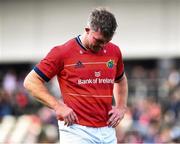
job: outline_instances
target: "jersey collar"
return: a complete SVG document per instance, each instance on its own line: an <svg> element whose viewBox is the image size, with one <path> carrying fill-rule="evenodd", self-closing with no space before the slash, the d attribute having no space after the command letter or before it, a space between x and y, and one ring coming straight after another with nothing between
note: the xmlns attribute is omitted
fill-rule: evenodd
<svg viewBox="0 0 180 144"><path fill-rule="evenodd" d="M83 50L87 51L87 50L82 44L81 40L80 39L80 35L79 35L75 38L77 42Z"/></svg>

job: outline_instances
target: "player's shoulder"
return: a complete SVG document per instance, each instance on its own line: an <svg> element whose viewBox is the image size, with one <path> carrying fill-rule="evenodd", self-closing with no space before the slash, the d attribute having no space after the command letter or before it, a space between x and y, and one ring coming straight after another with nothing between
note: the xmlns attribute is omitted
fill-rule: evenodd
<svg viewBox="0 0 180 144"><path fill-rule="evenodd" d="M114 43L110 42L108 42L107 45L108 48L119 49L120 49L119 46Z"/></svg>
<svg viewBox="0 0 180 144"><path fill-rule="evenodd" d="M106 46L106 49L113 54L117 55L115 54L121 54L121 51L119 46L111 42L108 42Z"/></svg>
<svg viewBox="0 0 180 144"><path fill-rule="evenodd" d="M60 54L64 53L68 53L67 52L71 50L69 49L72 49L76 43L75 38L73 38L69 40L62 44L57 45L52 48L52 50L58 53L62 53Z"/></svg>
<svg viewBox="0 0 180 144"><path fill-rule="evenodd" d="M71 47L76 44L75 38L73 38L69 40L62 44L58 45L55 46L54 49L60 49L67 50L64 48L68 48Z"/></svg>
<svg viewBox="0 0 180 144"><path fill-rule="evenodd" d="M72 51L73 45L75 44L75 40L73 39L71 39L67 41L63 44L57 45L51 48L50 53L49 51L49 55L55 56L58 57L63 57Z"/></svg>

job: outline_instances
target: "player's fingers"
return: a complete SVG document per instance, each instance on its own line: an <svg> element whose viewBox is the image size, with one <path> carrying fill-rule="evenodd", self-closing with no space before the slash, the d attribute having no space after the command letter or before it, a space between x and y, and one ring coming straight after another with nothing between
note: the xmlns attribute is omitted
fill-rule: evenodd
<svg viewBox="0 0 180 144"><path fill-rule="evenodd" d="M68 126L71 125L71 122L68 117L66 118L64 118L64 125Z"/></svg>
<svg viewBox="0 0 180 144"><path fill-rule="evenodd" d="M113 109L109 111L108 114L109 116L113 114Z"/></svg>
<svg viewBox="0 0 180 144"><path fill-rule="evenodd" d="M73 124L72 122L68 122L67 126L69 126Z"/></svg>
<svg viewBox="0 0 180 144"><path fill-rule="evenodd" d="M77 117L76 113L72 113L74 114L75 121L78 123L79 123L78 117Z"/></svg>
<svg viewBox="0 0 180 144"><path fill-rule="evenodd" d="M75 113L73 112L70 114L65 118L64 119L66 125L68 126L72 125L75 121L79 122L77 117Z"/></svg>
<svg viewBox="0 0 180 144"><path fill-rule="evenodd" d="M111 124L115 118L117 116L114 114L112 114L109 119L108 121L108 125L112 125Z"/></svg>
<svg viewBox="0 0 180 144"><path fill-rule="evenodd" d="M70 116L70 121L72 122L76 121L75 120L73 112Z"/></svg>
<svg viewBox="0 0 180 144"><path fill-rule="evenodd" d="M120 119L117 115L111 122L109 125L109 126L114 127L120 122Z"/></svg>
<svg viewBox="0 0 180 144"><path fill-rule="evenodd" d="M115 122L116 123L111 126L114 128L120 123L120 120L119 120Z"/></svg>
<svg viewBox="0 0 180 144"><path fill-rule="evenodd" d="M73 113L72 113L67 117L68 121L68 126L73 124L75 119L74 118Z"/></svg>
<svg viewBox="0 0 180 144"><path fill-rule="evenodd" d="M71 118L69 118L70 122L70 126L71 125L75 122L75 117L73 112L69 117Z"/></svg>
<svg viewBox="0 0 180 144"><path fill-rule="evenodd" d="M119 114L118 113L114 113L109 119L109 126L113 126L118 122L116 121L121 120L121 118Z"/></svg>
<svg viewBox="0 0 180 144"><path fill-rule="evenodd" d="M68 125L68 121L67 118L64 118L64 125Z"/></svg>

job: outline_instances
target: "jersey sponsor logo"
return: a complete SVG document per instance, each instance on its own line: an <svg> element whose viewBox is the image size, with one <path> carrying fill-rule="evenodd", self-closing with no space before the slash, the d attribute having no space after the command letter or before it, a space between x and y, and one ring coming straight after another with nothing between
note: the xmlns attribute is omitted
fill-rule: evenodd
<svg viewBox="0 0 180 144"><path fill-rule="evenodd" d="M100 71L98 72L93 73L95 74L95 77L100 77L101 76L101 72Z"/></svg>
<svg viewBox="0 0 180 144"><path fill-rule="evenodd" d="M92 78L82 79L78 79L77 83L80 85L89 84L113 84L114 83L114 79L105 77L106 78L100 78L101 74L101 72L100 71L96 71L95 70L94 75L96 78Z"/></svg>
<svg viewBox="0 0 180 144"><path fill-rule="evenodd" d="M113 84L114 83L114 79L108 78L96 78L92 79L88 78L90 79L78 79L78 83L79 85L90 84Z"/></svg>
<svg viewBox="0 0 180 144"><path fill-rule="evenodd" d="M75 64L75 68L83 68L84 66L82 62L80 61L79 61Z"/></svg>
<svg viewBox="0 0 180 144"><path fill-rule="evenodd" d="M112 60L110 59L106 64L108 68L113 68L114 66L114 60Z"/></svg>

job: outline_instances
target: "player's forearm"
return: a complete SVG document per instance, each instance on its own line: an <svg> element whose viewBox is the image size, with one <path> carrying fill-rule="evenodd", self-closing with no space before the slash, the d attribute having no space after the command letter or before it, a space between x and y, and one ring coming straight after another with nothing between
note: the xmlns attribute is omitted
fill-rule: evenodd
<svg viewBox="0 0 180 144"><path fill-rule="evenodd" d="M118 107L118 108L126 110L127 106L128 90L128 85L126 75L124 75L122 79L117 83L114 84L114 91L113 89L115 101L116 107Z"/></svg>
<svg viewBox="0 0 180 144"><path fill-rule="evenodd" d="M54 97L50 94L48 90L45 86L44 83L37 75L34 71L31 71L25 79L24 82L24 86L31 94L33 96L39 101L49 107L55 110L56 109L62 105L64 104L60 102L55 99L55 97Z"/></svg>

